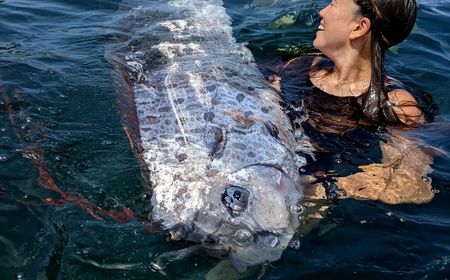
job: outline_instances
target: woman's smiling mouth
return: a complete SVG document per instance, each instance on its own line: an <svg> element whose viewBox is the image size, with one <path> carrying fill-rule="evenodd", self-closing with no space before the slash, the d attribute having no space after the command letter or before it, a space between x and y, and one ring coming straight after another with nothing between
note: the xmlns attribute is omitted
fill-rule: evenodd
<svg viewBox="0 0 450 280"><path fill-rule="evenodd" d="M324 27L321 22L317 29L319 30L317 31L323 31L324 29Z"/></svg>

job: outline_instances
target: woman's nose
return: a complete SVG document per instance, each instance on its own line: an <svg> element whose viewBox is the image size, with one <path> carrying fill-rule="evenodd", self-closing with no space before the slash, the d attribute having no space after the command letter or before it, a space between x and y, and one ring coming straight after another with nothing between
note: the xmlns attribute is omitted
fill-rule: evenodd
<svg viewBox="0 0 450 280"><path fill-rule="evenodd" d="M320 10L319 14L321 18L323 18L326 11L329 5L326 6L322 9Z"/></svg>

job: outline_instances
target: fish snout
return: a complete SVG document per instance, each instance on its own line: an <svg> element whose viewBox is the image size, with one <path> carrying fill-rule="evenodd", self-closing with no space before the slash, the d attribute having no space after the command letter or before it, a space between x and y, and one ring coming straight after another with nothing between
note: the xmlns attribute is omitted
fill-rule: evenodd
<svg viewBox="0 0 450 280"><path fill-rule="evenodd" d="M247 267L263 263L267 261L271 262L279 259L291 238L291 233L282 233L278 234L270 232L259 232L252 234L244 229L238 229L234 236L234 242L236 245L232 247L229 257L231 263L235 269L241 272L245 271ZM245 240L245 244L241 242Z"/></svg>

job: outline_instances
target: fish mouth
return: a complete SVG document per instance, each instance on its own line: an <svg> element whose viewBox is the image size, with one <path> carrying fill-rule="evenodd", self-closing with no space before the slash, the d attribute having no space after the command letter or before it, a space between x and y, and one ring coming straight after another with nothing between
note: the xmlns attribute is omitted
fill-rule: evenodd
<svg viewBox="0 0 450 280"><path fill-rule="evenodd" d="M177 232L181 230L186 240L193 241L200 245L203 251L209 255L220 258L228 257L230 262L235 269L240 272L246 271L249 266L258 265L267 261L271 262L279 259L291 240L293 233L289 232L283 232L277 233L266 231L255 231L248 227L242 224L237 225L225 224L219 229L220 233L208 235L202 241L196 240L195 236L199 236L200 232L190 231L184 227L179 227L169 231L172 236L178 236Z"/></svg>
<svg viewBox="0 0 450 280"><path fill-rule="evenodd" d="M283 252L288 246L293 236L293 233L289 232L278 233L263 231L253 233L245 229L238 229L233 236L233 245L229 253L229 258L230 262L237 271L242 272L246 271L249 266L258 265L265 262L271 262L280 259Z"/></svg>

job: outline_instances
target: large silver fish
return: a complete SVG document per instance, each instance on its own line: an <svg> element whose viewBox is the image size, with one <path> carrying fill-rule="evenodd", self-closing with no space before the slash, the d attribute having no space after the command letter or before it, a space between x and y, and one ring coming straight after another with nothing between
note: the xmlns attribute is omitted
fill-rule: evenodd
<svg viewBox="0 0 450 280"><path fill-rule="evenodd" d="M301 209L302 192L298 170L305 160L294 153L296 144L291 124L280 105L280 97L275 93L254 64L254 58L249 50L236 42L232 35L231 21L220 0L174 0L137 3L126 17L128 38L121 45L126 51L124 60L110 55L110 60L123 70L128 87L121 90L130 96L128 107L134 110L122 112L128 117L128 132L148 174L152 192L151 203L151 220L160 222L172 239L182 239L196 242L213 253L224 252L230 256L231 263L239 270L245 270L247 266L279 259L283 251L287 247L299 224L298 215Z"/></svg>

